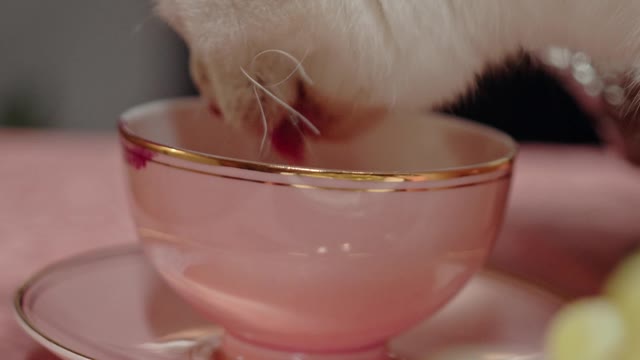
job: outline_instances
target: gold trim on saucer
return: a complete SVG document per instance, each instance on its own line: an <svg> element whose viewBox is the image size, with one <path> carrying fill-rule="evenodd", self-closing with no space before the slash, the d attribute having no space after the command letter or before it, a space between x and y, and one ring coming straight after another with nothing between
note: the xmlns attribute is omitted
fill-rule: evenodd
<svg viewBox="0 0 640 360"><path fill-rule="evenodd" d="M180 149L165 145L146 139L135 134L126 126L125 120L120 119L118 129L121 138L133 144L160 154L194 163L235 168L288 176L293 175L328 179L373 182L419 182L445 180L483 174L506 169L511 170L517 151L517 143L506 134L503 135L512 143L512 149L503 157L477 165L430 171L405 173L352 171L323 169L265 163L228 158L184 149Z"/></svg>
<svg viewBox="0 0 640 360"><path fill-rule="evenodd" d="M14 310L20 326L28 333L32 336L39 337L40 339L50 345L39 344L52 352L55 347L55 351L65 353L79 359L88 360L97 360L79 352L73 350L57 342L44 334L40 331L32 324L28 320L22 309L21 309L24 292L19 292L14 302Z"/></svg>
<svg viewBox="0 0 640 360"><path fill-rule="evenodd" d="M50 272L78 262L131 253L140 247L132 244L127 246L121 246L113 248L93 250L46 266L27 279L17 290L13 300L14 312L20 326L31 335L41 338L42 340L58 350L84 360L98 360L63 345L45 334L34 325L24 311L24 303L26 295L33 285ZM46 348L48 346L42 345Z"/></svg>
<svg viewBox="0 0 640 360"><path fill-rule="evenodd" d="M140 245L119 245L119 246L97 249L74 255L64 260L58 261L46 266L28 278L16 292L14 298L14 311L20 326L32 336L39 338L48 345L42 344L45 348L64 353L85 360L98 360L64 345L46 335L33 324L24 310L25 297L35 284L51 272L76 264L81 264L114 256L131 255L142 252ZM504 283L511 283L515 287L523 289L528 292L555 302L560 306L567 302L568 298L552 292L548 287L539 285L528 280L492 267L485 267L478 270L477 274L484 274L488 277Z"/></svg>

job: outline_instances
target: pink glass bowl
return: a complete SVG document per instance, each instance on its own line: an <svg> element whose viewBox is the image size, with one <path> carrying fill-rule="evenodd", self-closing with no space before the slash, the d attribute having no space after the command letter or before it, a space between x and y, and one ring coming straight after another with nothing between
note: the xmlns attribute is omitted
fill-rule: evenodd
<svg viewBox="0 0 640 360"><path fill-rule="evenodd" d="M358 136L337 144L311 140L306 143L308 155L303 166L290 166L274 152L260 154L260 141L208 115L205 105L195 99L178 99L142 105L123 114L120 131L127 167L132 211L138 234L148 258L163 278L197 310L226 328L229 346L242 342L279 350L338 353L381 348L389 338L418 324L451 299L483 264L500 228L508 193L516 146L513 140L499 131L466 121L434 114L391 114Z"/></svg>

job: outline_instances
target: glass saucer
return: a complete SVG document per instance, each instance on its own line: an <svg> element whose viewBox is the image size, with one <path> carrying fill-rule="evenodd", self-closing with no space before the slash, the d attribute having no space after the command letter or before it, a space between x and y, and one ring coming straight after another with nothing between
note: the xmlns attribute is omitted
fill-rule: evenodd
<svg viewBox="0 0 640 360"><path fill-rule="evenodd" d="M219 343L221 328L206 321L191 309L165 285L149 265L138 247L130 246L99 250L77 256L50 266L33 276L15 295L15 309L18 321L24 330L39 343L63 359L128 360L211 360ZM542 339L547 322L561 304L562 300L534 286L499 273L485 271L476 275L457 297L434 317L392 341L390 348L394 356L402 359L415 360L533 360L543 359L540 355ZM291 354L292 360L305 360L314 358L301 354Z"/></svg>

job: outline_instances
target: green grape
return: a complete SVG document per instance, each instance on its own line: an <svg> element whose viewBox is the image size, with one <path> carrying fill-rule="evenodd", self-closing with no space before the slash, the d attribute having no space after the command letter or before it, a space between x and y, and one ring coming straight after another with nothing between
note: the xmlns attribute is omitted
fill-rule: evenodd
<svg viewBox="0 0 640 360"><path fill-rule="evenodd" d="M625 260L621 264L607 281L605 293L619 309L629 331L636 339L640 340L640 251ZM637 358L640 359L640 353Z"/></svg>
<svg viewBox="0 0 640 360"><path fill-rule="evenodd" d="M548 334L546 350L550 360L612 360L617 359L624 345L625 333L624 323L615 305L603 298L593 298L577 301L568 305L559 312L552 321Z"/></svg>

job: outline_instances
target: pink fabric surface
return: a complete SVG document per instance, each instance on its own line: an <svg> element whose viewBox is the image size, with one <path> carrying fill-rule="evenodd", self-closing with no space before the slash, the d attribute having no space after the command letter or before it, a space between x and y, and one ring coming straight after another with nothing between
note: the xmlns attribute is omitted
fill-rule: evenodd
<svg viewBox="0 0 640 360"><path fill-rule="evenodd" d="M11 300L14 290L31 274L46 264L86 250L109 245L134 242L135 238L128 215L119 152L115 136L61 133L20 132L0 130L0 296L4 305L0 306L0 358L8 359L50 360L54 358L22 333L13 319ZM593 291L601 277L622 254L640 241L640 170L634 169L596 149L589 148L533 146L523 148L519 159L507 222L492 259L492 264L550 285L569 294L578 295Z"/></svg>
<svg viewBox="0 0 640 360"><path fill-rule="evenodd" d="M11 306L13 292L26 278L46 264L92 248L134 241L133 228L128 218L123 186L123 173L120 169L120 156L114 136L105 136L80 134L15 132L0 131L0 300L0 359L50 360L54 358L28 338L15 323Z"/></svg>
<svg viewBox="0 0 640 360"><path fill-rule="evenodd" d="M588 295L598 291L602 281L619 260L640 245L640 168L635 168L619 158L596 148L528 145L524 147L517 162L510 204L502 234L493 253L491 265L528 278L568 296Z"/></svg>

